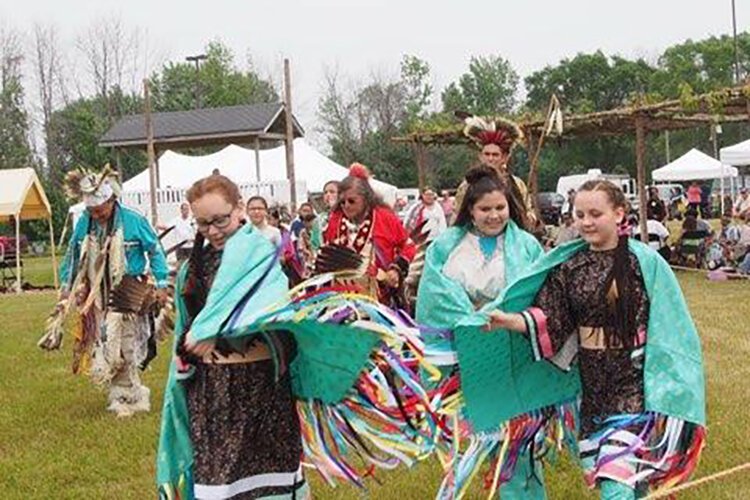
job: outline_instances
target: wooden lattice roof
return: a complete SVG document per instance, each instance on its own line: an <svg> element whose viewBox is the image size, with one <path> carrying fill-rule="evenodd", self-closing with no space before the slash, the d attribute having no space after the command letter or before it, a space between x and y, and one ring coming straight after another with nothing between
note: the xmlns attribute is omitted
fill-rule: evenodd
<svg viewBox="0 0 750 500"><path fill-rule="evenodd" d="M740 87L728 88L701 95L669 100L657 103L638 103L616 109L585 114L564 115L562 138L614 136L630 134L636 130L636 121L640 120L648 131L680 130L718 123L745 122L750 121L750 84ZM457 123L439 130L421 130L402 137L395 137L393 141L429 145L446 145L471 144L470 140L464 136L462 123ZM519 125L527 136L532 135L539 136L545 131L545 119L526 118L519 121Z"/></svg>

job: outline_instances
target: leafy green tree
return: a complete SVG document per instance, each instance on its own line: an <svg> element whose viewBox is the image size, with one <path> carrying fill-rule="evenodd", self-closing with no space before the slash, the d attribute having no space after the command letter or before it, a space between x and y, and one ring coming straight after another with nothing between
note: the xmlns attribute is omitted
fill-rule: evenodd
<svg viewBox="0 0 750 500"><path fill-rule="evenodd" d="M480 115L507 114L516 108L519 78L509 61L498 55L484 57L472 57L469 64L469 70L460 77L458 81L449 84L442 94L443 110L449 112L460 110Z"/></svg>
<svg viewBox="0 0 750 500"><path fill-rule="evenodd" d="M557 95L562 105L568 112L585 113L610 109L624 105L636 96L648 92L651 80L657 70L641 59L632 61L616 56L610 58L600 51L591 54L579 54L571 59L564 59L555 66L548 66L543 69L533 73L525 79L527 94L526 107L531 110L540 111L545 110L552 94Z"/></svg>
<svg viewBox="0 0 750 500"><path fill-rule="evenodd" d="M151 77L151 81L154 109L158 111L176 111L192 109L197 106L196 91L199 95L201 107L206 108L278 101L279 97L270 81L262 78L253 70L242 71L236 67L233 52L219 41L213 41L206 46L205 53L207 57L200 65L198 71L192 63L184 62L170 62L163 66L160 72Z"/></svg>
<svg viewBox="0 0 750 500"><path fill-rule="evenodd" d="M667 48L659 59L659 71L655 76L652 89L665 97L674 98L679 97L681 86L687 84L698 94L733 85L735 77L734 39L726 34L719 37L712 37L698 41L690 40ZM741 78L750 72L750 33L745 32L738 35L738 49Z"/></svg>
<svg viewBox="0 0 750 500"><path fill-rule="evenodd" d="M401 62L401 84L404 88L406 95L406 125L407 127L419 120L424 119L427 115L434 91L433 87L430 82L430 65L425 61L413 55L404 55Z"/></svg>
<svg viewBox="0 0 750 500"><path fill-rule="evenodd" d="M34 162L33 153L29 141L29 119L24 104L24 90L18 68L21 56L15 55L6 55L0 62L0 168L19 168L32 166Z"/></svg>

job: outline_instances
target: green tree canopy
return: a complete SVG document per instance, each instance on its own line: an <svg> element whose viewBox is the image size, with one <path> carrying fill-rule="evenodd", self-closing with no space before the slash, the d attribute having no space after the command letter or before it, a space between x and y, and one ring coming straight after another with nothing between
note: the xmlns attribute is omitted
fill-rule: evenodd
<svg viewBox="0 0 750 500"><path fill-rule="evenodd" d="M197 70L192 62L170 62L164 65L160 71L151 77L151 85L154 107L158 111L178 111L196 108L196 91L200 96L200 105L205 108L279 101L279 97L270 81L264 79L251 69L243 71L236 67L233 52L219 41L212 41L205 49L206 58Z"/></svg>
<svg viewBox="0 0 750 500"><path fill-rule="evenodd" d="M457 82L450 83L443 92L442 97L443 110L449 112L460 110L480 115L507 114L516 108L519 78L509 61L498 55L488 56L472 57L469 64L469 70L460 77Z"/></svg>

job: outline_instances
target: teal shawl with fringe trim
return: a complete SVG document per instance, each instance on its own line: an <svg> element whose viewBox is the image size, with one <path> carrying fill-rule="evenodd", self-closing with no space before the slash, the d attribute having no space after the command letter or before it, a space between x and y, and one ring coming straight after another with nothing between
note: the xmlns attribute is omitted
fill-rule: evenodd
<svg viewBox="0 0 750 500"><path fill-rule="evenodd" d="M655 251L648 246L631 238L628 249L637 257L650 303L649 317L645 350L644 381L645 409L705 426L705 382L700 338L691 317L677 279L667 262ZM496 307L509 312L518 312L530 306L550 271L588 246L583 240L575 240L557 248L535 263L529 271L510 286Z"/></svg>
<svg viewBox="0 0 750 500"><path fill-rule="evenodd" d="M458 285L440 274L450 250L460 241L447 238L428 255L425 274L428 278L420 289L422 308L418 310L418 320L431 326L453 329L459 365L466 414L476 431L494 431L499 424L524 413L547 406L566 402L579 395L580 383L577 367L566 373L546 362L534 362L528 338L517 333L499 330L489 333L482 331L489 311L498 309L509 312L520 312L531 306L551 270L588 246L580 239L564 245L543 256L518 276L495 301L475 313ZM705 385L700 340L676 278L666 262L646 245L631 239L629 249L638 258L650 303L650 309L645 356L644 383L646 410L660 413L705 426ZM513 247L507 246L505 255L510 255Z"/></svg>
<svg viewBox="0 0 750 500"><path fill-rule="evenodd" d="M248 224L227 240L221 263L204 307L192 323L191 330L196 341L212 339L220 335L226 339L274 330L289 330L294 334L297 345L297 354L290 367L294 395L299 399L316 399L324 403L335 403L342 399L357 379L379 339L374 333L353 327L306 320L264 323L268 311L276 306L283 307L287 299L288 282L278 263L273 245ZM184 388L180 382L173 359L170 366L163 407L157 464L157 482L162 496L168 498L178 497L182 500L193 498L192 475L193 452L189 432L189 417ZM177 279L175 298L176 316L175 335L175 349L182 337L187 313L182 295L187 269L184 265ZM246 296L248 290L254 290L246 306L233 315L235 308Z"/></svg>
<svg viewBox="0 0 750 500"><path fill-rule="evenodd" d="M425 269L419 289L417 305L417 321L425 326L454 330L453 346L458 356L465 415L470 421L475 431L496 431L499 424L523 413L575 398L580 386L577 372L565 373L548 363L535 363L528 341L520 334L504 331L488 333L481 330L488 320L488 314L502 303L503 293L494 301L475 311L470 299L460 284L444 275L442 270L451 253L466 235L466 230L454 226L432 243L427 252ZM506 282L510 284L528 271L534 262L543 255L543 249L535 238L510 221L505 231L504 242ZM424 341L432 341L428 335Z"/></svg>

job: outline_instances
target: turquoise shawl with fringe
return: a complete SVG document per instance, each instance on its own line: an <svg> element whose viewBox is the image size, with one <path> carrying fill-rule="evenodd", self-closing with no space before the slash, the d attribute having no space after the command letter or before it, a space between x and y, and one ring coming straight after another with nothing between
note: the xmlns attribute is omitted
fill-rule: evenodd
<svg viewBox="0 0 750 500"><path fill-rule="evenodd" d="M510 283L495 301L475 312L461 286L442 275L442 267L451 251L460 240L461 235L455 231L444 238L439 238L428 253L425 272L421 286L417 313L419 322L435 327L453 329L466 414L476 431L493 431L503 422L527 412L574 399L581 390L577 367L567 373L546 362L534 362L528 338L517 333L499 330L489 333L482 331L489 311L498 309L509 312L519 312L531 306L550 271L586 247L585 241L577 240L564 245L543 256L531 265L523 267L518 248L512 244L513 230L506 237L506 262ZM705 386L700 341L676 278L666 262L648 246L631 239L629 247L639 261L650 302L650 311L645 358L644 375L646 410L660 413L705 425Z"/></svg>
<svg viewBox="0 0 750 500"><path fill-rule="evenodd" d="M264 322L268 311L278 305L283 306L287 299L288 282L277 261L275 248L267 239L247 224L235 233L226 243L221 263L204 307L192 323L191 330L196 341L212 339L220 335L225 338L257 334L271 330L289 330L294 334L297 345L297 354L290 367L294 395L299 399L316 399L324 403L335 403L342 399L357 379L379 339L374 333L364 330L352 334L354 327L310 321ZM192 473L193 453L189 430L189 414L184 390L173 359L170 366L163 407L157 464L157 482L163 494L170 499L170 491L192 498ZM182 295L187 267L183 265L176 284L175 301L176 312L175 347L179 344L187 315ZM247 298L246 307L235 307ZM248 299L248 290L254 290Z"/></svg>
<svg viewBox="0 0 750 500"><path fill-rule="evenodd" d="M442 270L451 253L466 235L466 229L453 227L436 239L428 249L423 277L419 289L417 305L417 320L420 324L453 331L453 346L458 356L465 415L470 421L475 431L495 431L500 423L532 410L575 398L579 389L578 372L565 373L548 363L535 363L528 341L520 334L504 331L488 333L481 330L488 320L488 313L501 305L503 294L494 301L475 311L470 299L460 284L444 275ZM535 238L510 220L504 234L504 243L506 283L512 283L527 272L535 261L543 255L543 249ZM443 342L426 335L425 341Z"/></svg>

